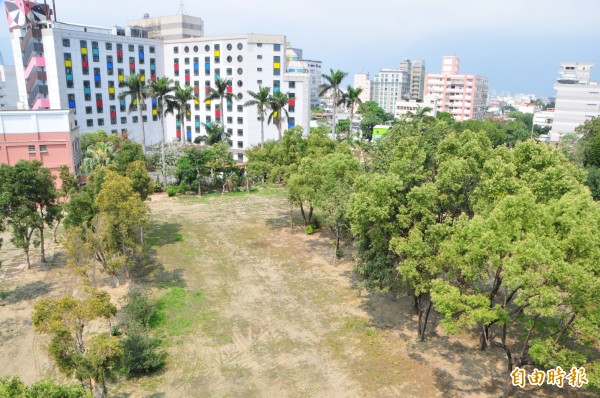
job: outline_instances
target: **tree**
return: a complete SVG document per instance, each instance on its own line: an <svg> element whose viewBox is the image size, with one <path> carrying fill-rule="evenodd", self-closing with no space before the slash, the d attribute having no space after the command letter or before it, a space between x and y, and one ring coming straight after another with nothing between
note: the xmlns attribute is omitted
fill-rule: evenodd
<svg viewBox="0 0 600 398"><path fill-rule="evenodd" d="M354 110L356 106L362 104L362 100L361 100L360 96L363 90L360 87L354 88L348 84L347 90L342 96L341 103L345 104L350 110L350 124L347 137L349 142L351 142L352 136L352 125L354 114Z"/></svg>
<svg viewBox="0 0 600 398"><path fill-rule="evenodd" d="M75 177L69 170L68 166L62 165L59 169L59 178L61 181L61 186L57 193L58 195L56 204L58 208L54 222L53 229L53 242L57 244L57 231L66 214L67 199L71 193L76 190L78 183Z"/></svg>
<svg viewBox="0 0 600 398"><path fill-rule="evenodd" d="M217 123L212 123L208 124L202 123L205 128L206 135L197 137L194 143L199 143L203 142L209 145L213 145L220 142L225 142L229 144L230 133L226 132L224 127Z"/></svg>
<svg viewBox="0 0 600 398"><path fill-rule="evenodd" d="M116 149L112 143L108 141L101 141L87 147L81 167L82 171L88 174L92 173L97 167L107 166L110 164L114 157Z"/></svg>
<svg viewBox="0 0 600 398"><path fill-rule="evenodd" d="M87 396L82 386L75 383L65 384L61 384L52 379L46 378L38 381L27 387L17 375L11 378L5 377L0 377L0 398L86 398Z"/></svg>
<svg viewBox="0 0 600 398"><path fill-rule="evenodd" d="M48 168L43 167L42 162L21 160L13 166L4 164L0 165L0 217L6 220L12 231L12 236L11 240L15 246L24 249L26 257L27 268L30 269L30 258L29 251L34 232L38 232L41 251L41 261L45 262L44 230L46 225L51 227L60 213L60 208L57 204L57 194L54 184L54 178Z"/></svg>
<svg viewBox="0 0 600 398"><path fill-rule="evenodd" d="M248 91L248 93L252 99L248 101L244 104L245 107L256 106L258 115L261 122L261 146L264 146L264 123L267 112L270 107L269 95L270 91L270 87L260 87L258 92Z"/></svg>
<svg viewBox="0 0 600 398"><path fill-rule="evenodd" d="M367 139L368 141L372 141L373 130L375 126L380 125L384 123L384 119L375 113L368 112L363 115L360 122L360 127L362 134L363 138Z"/></svg>
<svg viewBox="0 0 600 398"><path fill-rule="evenodd" d="M123 142L123 138L116 134L108 134L103 130L99 130L95 132L88 132L81 134L81 149L84 154L87 152L87 148L100 142L110 142L114 148L119 148L121 143Z"/></svg>
<svg viewBox="0 0 600 398"><path fill-rule="evenodd" d="M108 293L94 289L86 288L81 299L77 299L69 295L58 298L43 298L35 303L32 321L36 331L50 336L49 353L61 372L67 376L75 375L81 382L88 381L90 392L96 396L107 397L106 382L117 368L122 354L122 349L118 338L102 334L93 336L86 341L85 329L91 321L101 318L108 319L116 314L116 308L111 302Z"/></svg>
<svg viewBox="0 0 600 398"><path fill-rule="evenodd" d="M347 73L340 70L336 70L330 69L330 75L322 74L322 78L326 80L326 82L320 85L320 92L319 96L321 97L328 93L331 93L333 102L333 134L337 139L336 129L335 124L337 123L336 116L336 108L340 99L341 95L340 87L342 82L347 75Z"/></svg>
<svg viewBox="0 0 600 398"><path fill-rule="evenodd" d="M234 100L234 96L231 90L231 80L226 79L215 78L215 88L209 87L209 93L207 97L208 100L214 100L219 99L221 111L222 115L221 115L223 122L222 124L226 130L227 126L226 124L225 109L225 101L230 102Z"/></svg>
<svg viewBox="0 0 600 398"><path fill-rule="evenodd" d="M269 97L269 109L271 109L271 112L268 117L268 121L269 125L272 121L277 127L278 131L278 137L280 141L282 138L282 124L283 114L284 112L287 119L289 117L288 110L284 108L286 107L289 101L289 96L282 92L278 91Z"/></svg>
<svg viewBox="0 0 600 398"><path fill-rule="evenodd" d="M191 107L191 102L198 99L193 92L193 87L183 87L177 86L175 90L172 98L167 98L167 104L166 113L172 113L177 112L177 118L180 123L181 132L180 136L182 144L185 143L187 132L185 128L185 121L190 113Z"/></svg>
<svg viewBox="0 0 600 398"><path fill-rule="evenodd" d="M140 160L136 160L128 164L124 174L132 181L134 191L138 193L142 201L146 200L153 191L153 180L149 175L144 161Z"/></svg>
<svg viewBox="0 0 600 398"><path fill-rule="evenodd" d="M145 102L147 95L147 87L145 86L145 82L142 75L134 73L127 77L124 81L120 83L120 87L126 89L119 94L119 98L122 99L127 97L131 97L130 103L128 109L129 113L130 113L137 108L139 116L139 120L142 128L141 141L143 153L145 154L146 150L145 132L144 121L142 111L145 110Z"/></svg>
<svg viewBox="0 0 600 398"><path fill-rule="evenodd" d="M194 146L186 149L185 154L178 161L178 172L180 179L189 185L197 184L197 192L200 197L202 194L201 184L203 178L210 170L208 163L212 154L209 149L202 149Z"/></svg>
<svg viewBox="0 0 600 398"><path fill-rule="evenodd" d="M149 95L156 100L157 113L160 121L161 127L161 169L163 177L163 187L167 187L166 155L165 150L165 144L166 138L165 134L164 117L167 106L169 102L174 100L172 93L175 89L174 81L165 76L152 81L149 87Z"/></svg>
<svg viewBox="0 0 600 398"><path fill-rule="evenodd" d="M115 170L121 174L125 174L127 169L132 162L140 161L145 164L146 158L143 152L143 149L140 144L130 140L124 140L116 152L114 152L111 163ZM109 164L103 164L103 166L107 166Z"/></svg>

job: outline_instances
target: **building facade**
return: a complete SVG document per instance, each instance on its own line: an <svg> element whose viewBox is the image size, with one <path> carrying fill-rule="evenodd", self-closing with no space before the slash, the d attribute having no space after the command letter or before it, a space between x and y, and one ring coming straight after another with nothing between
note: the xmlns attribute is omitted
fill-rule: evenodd
<svg viewBox="0 0 600 398"><path fill-rule="evenodd" d="M402 98L408 98L410 84L409 79L410 77L408 72L400 69L394 69L384 68L379 71L372 84L372 100L378 103L378 105L388 113L394 113L395 103Z"/></svg>
<svg viewBox="0 0 600 398"><path fill-rule="evenodd" d="M551 141L558 141L565 133L574 132L576 127L595 117L600 117L600 85L596 82L590 80L590 74L594 64L590 62L566 62L561 64L557 81L553 88L556 90L556 101L551 133Z"/></svg>
<svg viewBox="0 0 600 398"><path fill-rule="evenodd" d="M39 160L57 176L62 165L67 165L72 173L78 175L81 162L81 153L79 132L73 111L63 110L14 110L10 111L0 111L0 163L13 165L20 160ZM56 183L60 186L60 179Z"/></svg>
<svg viewBox="0 0 600 398"><path fill-rule="evenodd" d="M19 108L19 95L17 83L16 72L14 65L6 65L2 62L0 65L0 110L13 110Z"/></svg>
<svg viewBox="0 0 600 398"><path fill-rule="evenodd" d="M395 107L394 116L396 118L401 118L408 117L415 114L422 108L429 108L431 109L425 113L429 116L436 117L437 113L437 100L436 96L432 95L427 95L422 100L418 100L410 99L411 100L402 99L398 100Z"/></svg>
<svg viewBox="0 0 600 398"><path fill-rule="evenodd" d="M372 82L370 79L368 71L354 74L354 80L353 82L354 88L362 88L362 91L359 97L362 103L372 100Z"/></svg>
<svg viewBox="0 0 600 398"><path fill-rule="evenodd" d="M419 60L415 61L411 61L410 59L404 59L400 64L398 70L409 73L409 85L408 92L404 95L402 99L419 101L423 99L425 71L425 66L424 61Z"/></svg>
<svg viewBox="0 0 600 398"><path fill-rule="evenodd" d="M426 74L425 81L425 95L431 95L437 98L437 111L449 112L458 121L471 120L480 120L485 118L486 107L488 92L488 79L479 75L471 74L460 74L459 62L459 58L454 56L444 56L442 59L442 72L439 74Z"/></svg>
<svg viewBox="0 0 600 398"><path fill-rule="evenodd" d="M136 73L147 83L163 75L173 79L179 86L191 86L197 98L184 120L185 132L174 115L166 115L165 124L167 141L182 139L190 141L205 133L203 124L220 123L231 135L232 151L238 160L244 160L243 150L260 142L260 124L256 107L245 107L244 103L249 100L248 91L257 91L262 86L270 87L272 93L280 91L289 94L288 117L284 117L282 130L301 125L307 134L309 129L311 96L314 95L312 80L320 71L320 63L314 62L313 72L304 67L298 68L289 67L286 55L287 42L284 35L254 35L204 36L204 22L199 18L185 16L150 18L129 21L132 26L105 28L63 23L51 20L52 11L46 5L19 1L7 2L17 12L7 12L12 43L19 96L23 99L25 109L72 109L82 133L101 129L115 133L127 132L129 138L141 142L141 122L144 122L146 142L148 146L160 142L161 132L155 101L149 97L142 108L142 121L136 111L129 113L130 98L118 98L123 89L118 86L130 75ZM206 99L208 93L217 78L229 80L229 90L235 99L222 108L218 101ZM278 131L274 124L265 125L265 139L277 139ZM15 17L40 7L43 12L35 14L37 21Z"/></svg>

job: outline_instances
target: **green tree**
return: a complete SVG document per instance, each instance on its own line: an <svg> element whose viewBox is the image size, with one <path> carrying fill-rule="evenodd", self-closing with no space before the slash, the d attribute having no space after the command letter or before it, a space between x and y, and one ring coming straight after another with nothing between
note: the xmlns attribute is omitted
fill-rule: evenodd
<svg viewBox="0 0 600 398"><path fill-rule="evenodd" d="M149 175L144 161L140 160L136 160L128 164L124 174L132 181L134 191L138 193L142 201L146 200L153 191L153 180Z"/></svg>
<svg viewBox="0 0 600 398"><path fill-rule="evenodd" d="M118 148L123 140L123 138L116 134L108 134L103 130L99 130L95 132L88 132L81 134L81 149L84 154L86 153L88 147L95 145L99 142L110 142L114 148Z"/></svg>
<svg viewBox="0 0 600 398"><path fill-rule="evenodd" d="M178 174L180 179L188 185L196 184L198 195L202 196L202 189L201 187L203 178L209 173L210 169L208 164L213 156L213 152L209 148L204 149L194 146L186 149L184 156L181 157L178 162Z"/></svg>
<svg viewBox="0 0 600 398"><path fill-rule="evenodd" d="M336 128L335 124L337 123L336 114L336 109L341 97L341 91L340 87L344 79L347 75L347 73L340 70L336 70L330 69L330 75L322 74L322 77L326 82L320 85L320 92L319 96L322 97L328 93L330 93L332 97L333 103L333 134L337 139Z"/></svg>
<svg viewBox="0 0 600 398"><path fill-rule="evenodd" d="M337 125L336 130L338 133L342 133L346 134L346 137L350 137L351 121L350 119L342 119L337 122Z"/></svg>
<svg viewBox="0 0 600 398"><path fill-rule="evenodd" d="M26 256L27 268L30 269L30 256L29 251L35 231L39 234L39 243L41 251L41 261L45 263L45 251L44 234L45 226L51 227L60 215L60 208L57 204L58 195L54 185L54 178L48 168L43 167L42 162L21 160L13 166L4 164L0 165L0 217L6 220L12 231L12 236L11 240L15 246L23 249Z"/></svg>
<svg viewBox="0 0 600 398"><path fill-rule="evenodd" d="M123 349L124 353L123 360L125 371L128 375L136 375L145 374L154 371L163 367L165 363L167 355L164 351L159 351L160 339L153 338L138 330L129 330L123 342Z"/></svg>
<svg viewBox="0 0 600 398"><path fill-rule="evenodd" d="M261 124L261 146L264 146L264 123L267 112L270 107L270 87L260 87L258 92L248 91L248 93L252 99L244 103L244 107L256 106L259 117Z"/></svg>
<svg viewBox="0 0 600 398"><path fill-rule="evenodd" d="M161 169L163 177L163 187L167 187L167 170L165 144L166 139L164 121L164 116L169 102L174 100L172 93L175 89L174 81L169 78L165 76L158 78L150 83L148 94L156 100L156 107L161 126Z"/></svg>
<svg viewBox="0 0 600 398"><path fill-rule="evenodd" d="M282 138L282 122L284 112L287 119L289 116L288 111L285 107L289 104L289 95L279 91L272 94L269 98L269 108L271 112L268 117L268 123L273 122L276 126L278 130L278 137L280 141Z"/></svg>
<svg viewBox="0 0 600 398"><path fill-rule="evenodd" d="M207 123L209 124L202 123L205 128L206 135L197 137L194 142L198 144L199 143L203 142L210 146L220 142L225 142L229 144L230 133L226 132L224 127L217 123Z"/></svg>
<svg viewBox="0 0 600 398"><path fill-rule="evenodd" d="M225 130L227 129L225 113L226 103L225 105L225 100L227 100L227 103L233 102L234 96L231 90L231 80L225 79L215 78L215 87L209 87L210 92L208 93L207 100L219 100L220 109L222 114L221 116Z"/></svg>
<svg viewBox="0 0 600 398"><path fill-rule="evenodd" d="M132 162L140 161L145 163L146 159L141 145L133 141L129 140L124 140L118 149L113 155L110 163L115 170L121 174L125 174L127 169ZM102 164L103 166L107 166L109 164Z"/></svg>
<svg viewBox="0 0 600 398"><path fill-rule="evenodd" d="M88 396L82 386L75 383L65 384L61 384L53 380L48 378L40 380L27 387L17 375L10 378L4 377L0 379L0 398L87 398Z"/></svg>
<svg viewBox="0 0 600 398"><path fill-rule="evenodd" d="M128 76L124 81L120 83L120 87L125 88L119 95L120 99L131 97L128 109L129 113L137 109L141 126L141 143L143 152L145 155L146 150L145 131L143 113L142 113L146 106L145 101L147 97L148 91L144 80L142 80L142 75L134 73Z"/></svg>
<svg viewBox="0 0 600 398"><path fill-rule="evenodd" d="M77 189L78 181L65 164L59 167L59 178L61 182L60 188L57 192L58 195L56 204L57 208L56 216L54 221L53 230L53 242L57 244L57 231L66 214L67 202L69 195Z"/></svg>
<svg viewBox="0 0 600 398"><path fill-rule="evenodd" d="M185 128L185 121L191 116L191 102L198 99L194 94L192 87L183 87L177 86L172 97L166 99L167 106L165 113L177 113L176 117L180 124L181 134L181 141L183 145L186 141L187 131Z"/></svg>
<svg viewBox="0 0 600 398"><path fill-rule="evenodd" d="M111 141L101 141L87 147L82 164L81 169L84 173L89 174L93 172L98 167L108 166L112 161L115 155L116 149Z"/></svg>

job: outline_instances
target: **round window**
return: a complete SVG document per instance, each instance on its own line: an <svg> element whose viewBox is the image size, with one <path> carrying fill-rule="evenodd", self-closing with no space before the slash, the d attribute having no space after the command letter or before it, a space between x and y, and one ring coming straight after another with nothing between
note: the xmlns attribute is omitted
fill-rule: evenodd
<svg viewBox="0 0 600 398"><path fill-rule="evenodd" d="M240 54L237 58L238 63L239 62L242 62L243 60L243 58Z"/></svg>
<svg viewBox="0 0 600 398"><path fill-rule="evenodd" d="M199 50L198 46L194 46L193 49L194 52L198 52Z"/></svg>
<svg viewBox="0 0 600 398"><path fill-rule="evenodd" d="M237 86L240 87L242 87L243 86L243 82L240 80L237 81Z"/></svg>
<svg viewBox="0 0 600 398"><path fill-rule="evenodd" d="M226 50L232 50L232 45L233 44L229 43L226 48L228 49Z"/></svg>
<svg viewBox="0 0 600 398"><path fill-rule="evenodd" d="M227 57L227 62L232 62L232 57L230 56Z"/></svg>
<svg viewBox="0 0 600 398"><path fill-rule="evenodd" d="M209 52L210 50L210 46L209 45L205 45L204 49L205 49L206 52Z"/></svg>
<svg viewBox="0 0 600 398"><path fill-rule="evenodd" d="M242 43L238 43L237 45L237 49L240 50L244 49L243 48L243 47Z"/></svg>
<svg viewBox="0 0 600 398"><path fill-rule="evenodd" d="M190 49L189 50L189 46L185 46L184 49L185 53L188 53Z"/></svg>
<svg viewBox="0 0 600 398"><path fill-rule="evenodd" d="M238 100L239 100L243 99L243 95L242 93L238 93L237 96Z"/></svg>
<svg viewBox="0 0 600 398"><path fill-rule="evenodd" d="M238 74L241 75L243 74L243 70L242 68L238 68L237 71Z"/></svg>

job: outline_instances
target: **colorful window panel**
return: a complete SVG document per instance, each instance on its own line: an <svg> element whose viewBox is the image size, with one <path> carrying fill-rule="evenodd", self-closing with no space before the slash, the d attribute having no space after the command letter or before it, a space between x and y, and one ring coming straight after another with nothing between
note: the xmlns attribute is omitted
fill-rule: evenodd
<svg viewBox="0 0 600 398"><path fill-rule="evenodd" d="M84 90L84 99L87 101L91 101L91 90L90 81L85 81L83 82Z"/></svg>
<svg viewBox="0 0 600 398"><path fill-rule="evenodd" d="M123 82L125 78L124 71L124 69L120 68L119 67L117 74L118 72L118 80L119 82Z"/></svg>
<svg viewBox="0 0 600 398"><path fill-rule="evenodd" d="M115 90L114 81L108 81L108 90L109 100L115 100Z"/></svg>
<svg viewBox="0 0 600 398"><path fill-rule="evenodd" d="M68 97L68 104L70 109L75 109L76 107L75 95L73 94L69 94Z"/></svg>
<svg viewBox="0 0 600 398"><path fill-rule="evenodd" d="M127 109L126 101L123 97L119 102L121 112L125 112Z"/></svg>
<svg viewBox="0 0 600 398"><path fill-rule="evenodd" d="M109 75L113 75L114 73L114 68L113 57L109 55L106 59L107 59L107 74Z"/></svg>
<svg viewBox="0 0 600 398"><path fill-rule="evenodd" d="M154 58L151 58L150 61L150 72L151 80L154 81L156 80L156 62Z"/></svg>
<svg viewBox="0 0 600 398"><path fill-rule="evenodd" d="M280 91L280 81L278 80L274 80L273 88L273 92L275 93Z"/></svg>
<svg viewBox="0 0 600 398"><path fill-rule="evenodd" d="M103 104L102 95L101 93L97 93L96 96L96 106L98 114L103 112Z"/></svg>
<svg viewBox="0 0 600 398"><path fill-rule="evenodd" d="M122 44L118 44L116 45L117 51L117 63L123 63L123 51Z"/></svg>
<svg viewBox="0 0 600 398"><path fill-rule="evenodd" d="M68 88L72 88L74 87L73 78L72 61L70 53L65 53L64 56L65 71L66 79L66 83Z"/></svg>
<svg viewBox="0 0 600 398"><path fill-rule="evenodd" d="M145 63L145 56L144 47L145 46L142 45L138 46L138 55L140 65Z"/></svg>
<svg viewBox="0 0 600 398"><path fill-rule="evenodd" d="M101 77L100 68L94 68L94 79L96 89L101 87Z"/></svg>
<svg viewBox="0 0 600 398"><path fill-rule="evenodd" d="M153 121L157 121L158 119L158 103L156 99L154 97L152 100L152 115Z"/></svg>
<svg viewBox="0 0 600 398"><path fill-rule="evenodd" d="M99 62L100 59L99 58L100 54L99 53L98 42L92 41L92 57L94 62Z"/></svg>
<svg viewBox="0 0 600 398"><path fill-rule="evenodd" d="M116 106L112 105L110 107L110 114L111 124L113 125L117 124L117 117Z"/></svg>
<svg viewBox="0 0 600 398"><path fill-rule="evenodd" d="M88 57L86 54L82 54L81 56L82 64L82 72L84 75L88 75L89 73L89 64Z"/></svg>
<svg viewBox="0 0 600 398"><path fill-rule="evenodd" d="M129 57L129 66L130 74L134 74L135 72L135 57Z"/></svg>
<svg viewBox="0 0 600 398"><path fill-rule="evenodd" d="M277 76L278 75L280 75L281 71L281 57L279 56L274 56L273 69L273 74Z"/></svg>
<svg viewBox="0 0 600 398"><path fill-rule="evenodd" d="M200 133L200 127L201 125L200 120L200 116L195 116L195 131L196 133Z"/></svg>
<svg viewBox="0 0 600 398"><path fill-rule="evenodd" d="M194 58L193 59L193 64L194 76L199 76L199 59L200 58L196 57Z"/></svg>
<svg viewBox="0 0 600 398"><path fill-rule="evenodd" d="M174 60L174 74L175 76L179 76L179 60L180 59L176 58Z"/></svg>

